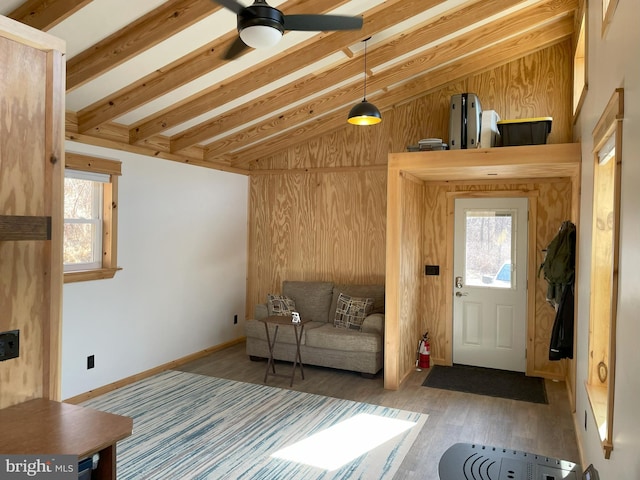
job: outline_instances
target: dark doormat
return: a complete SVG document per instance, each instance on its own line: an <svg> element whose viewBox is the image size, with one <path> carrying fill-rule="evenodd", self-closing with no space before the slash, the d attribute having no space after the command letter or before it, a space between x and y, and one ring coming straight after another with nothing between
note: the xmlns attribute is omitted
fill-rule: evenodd
<svg viewBox="0 0 640 480"><path fill-rule="evenodd" d="M450 367L437 365L433 367L423 383L423 386L483 395L544 404L548 403L544 379L535 377L526 377L524 373L470 366L456 364Z"/></svg>

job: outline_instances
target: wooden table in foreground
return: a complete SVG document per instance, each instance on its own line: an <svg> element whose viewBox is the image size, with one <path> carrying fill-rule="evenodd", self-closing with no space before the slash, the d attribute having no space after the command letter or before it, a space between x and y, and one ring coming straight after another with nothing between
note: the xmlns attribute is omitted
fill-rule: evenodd
<svg viewBox="0 0 640 480"><path fill-rule="evenodd" d="M267 342L269 347L269 357L264 379L265 384L269 375L276 376L283 376L288 378L288 376L276 373L275 367L274 350L276 344L278 331L280 326L293 326L296 343L296 353L294 358L292 372L290 378L290 387L292 387L297 365L299 367L302 379L304 379L303 365L300 350L300 344L304 330L304 326L309 320L301 319L299 323L293 323L290 316L270 316L260 320L265 326ZM269 325L275 326L273 338L270 338Z"/></svg>
<svg viewBox="0 0 640 480"><path fill-rule="evenodd" d="M93 478L104 480L116 478L116 442L131 435L134 421L128 417L95 410L90 408L43 399L35 399L9 407L0 410L0 423L3 433L0 437L0 453L24 455L39 454L60 454L77 455L79 460L89 457L96 453L100 456Z"/></svg>

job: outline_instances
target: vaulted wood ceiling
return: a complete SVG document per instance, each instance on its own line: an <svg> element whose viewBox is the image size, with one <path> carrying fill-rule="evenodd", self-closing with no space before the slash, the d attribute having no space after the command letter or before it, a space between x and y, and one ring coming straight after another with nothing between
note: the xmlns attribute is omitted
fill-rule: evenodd
<svg viewBox="0 0 640 480"><path fill-rule="evenodd" d="M364 27L358 31L322 32L288 32L274 48L248 50L239 58L226 62L221 57L237 36L235 15L210 0L3 0L0 13L67 40L67 138L81 142L135 152L171 160L233 171L246 171L253 160L273 154L291 145L345 126L347 113L354 104L362 100L364 74L363 41L367 36L367 98L383 112L453 81L502 64L573 36L576 0L272 0L268 3L286 14L327 13L364 16Z"/></svg>

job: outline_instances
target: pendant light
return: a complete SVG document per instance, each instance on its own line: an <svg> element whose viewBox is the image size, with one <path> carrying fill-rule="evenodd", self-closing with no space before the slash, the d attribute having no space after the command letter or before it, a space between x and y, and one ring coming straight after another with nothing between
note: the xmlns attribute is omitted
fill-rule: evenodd
<svg viewBox="0 0 640 480"><path fill-rule="evenodd" d="M348 123L356 125L372 125L380 123L382 120L380 112L377 107L366 100L366 82L367 78L366 61L366 55L367 41L372 37L368 37L367 39L363 40L364 44L364 89L363 100L352 108L349 113L348 119Z"/></svg>

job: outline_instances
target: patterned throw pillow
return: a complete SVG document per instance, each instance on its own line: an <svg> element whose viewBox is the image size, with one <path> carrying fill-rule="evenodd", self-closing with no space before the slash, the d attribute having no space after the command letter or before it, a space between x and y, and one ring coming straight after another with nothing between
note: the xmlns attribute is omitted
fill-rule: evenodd
<svg viewBox="0 0 640 480"><path fill-rule="evenodd" d="M292 312L296 310L294 300L286 296L280 295L267 294L267 302L268 312L269 316L291 316Z"/></svg>
<svg viewBox="0 0 640 480"><path fill-rule="evenodd" d="M341 293L338 298L336 312L334 320L334 326L338 328L344 328L356 330L361 330L362 324L373 308L374 298L361 298L351 297Z"/></svg>

